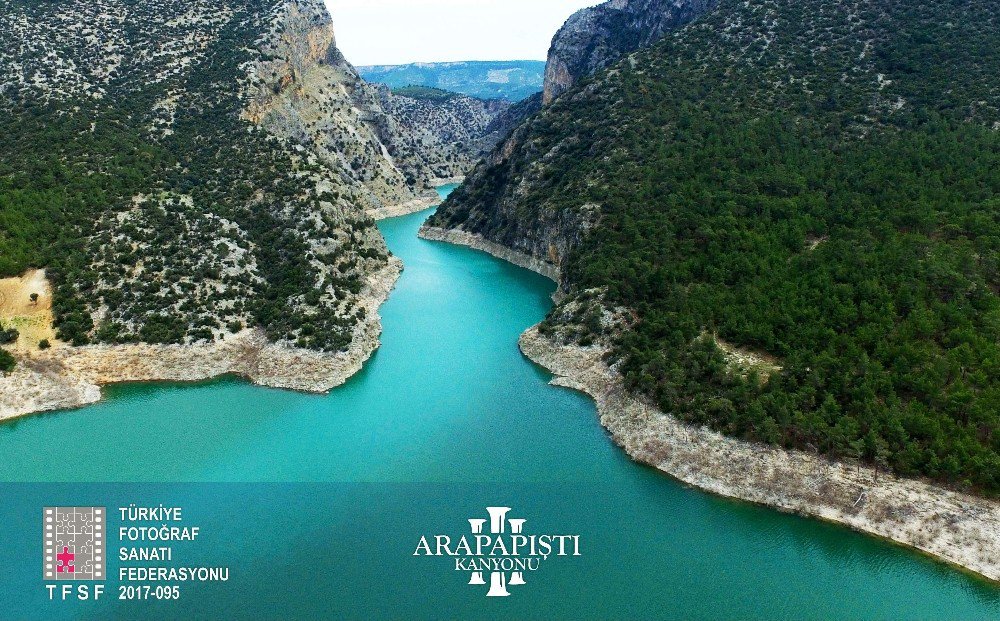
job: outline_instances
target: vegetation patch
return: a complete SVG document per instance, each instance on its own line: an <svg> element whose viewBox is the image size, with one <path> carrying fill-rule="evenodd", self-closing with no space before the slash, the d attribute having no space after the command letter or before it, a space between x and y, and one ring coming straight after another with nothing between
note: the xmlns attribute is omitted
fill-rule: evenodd
<svg viewBox="0 0 1000 621"><path fill-rule="evenodd" d="M393 89L393 93L400 96L433 101L447 101L459 96L456 93L441 89L430 87L412 85Z"/></svg>

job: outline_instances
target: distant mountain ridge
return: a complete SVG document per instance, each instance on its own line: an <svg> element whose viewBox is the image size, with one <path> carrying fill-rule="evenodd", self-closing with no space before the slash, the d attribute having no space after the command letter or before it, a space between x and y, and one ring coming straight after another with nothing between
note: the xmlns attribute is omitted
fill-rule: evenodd
<svg viewBox="0 0 1000 621"><path fill-rule="evenodd" d="M545 66L545 61L465 61L461 62L417 63L398 65L374 65L356 67L365 81L385 84L392 88L415 86L432 87L464 94L483 99L505 99L520 101L542 90Z"/></svg>

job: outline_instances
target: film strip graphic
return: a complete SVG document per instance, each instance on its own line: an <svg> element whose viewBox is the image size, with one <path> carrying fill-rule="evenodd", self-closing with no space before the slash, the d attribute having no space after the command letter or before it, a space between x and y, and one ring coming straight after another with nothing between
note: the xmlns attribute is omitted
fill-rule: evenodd
<svg viewBox="0 0 1000 621"><path fill-rule="evenodd" d="M43 572L44 580L92 581L105 579L105 539L106 511L104 507L44 507L43 512L43 531L44 535Z"/></svg>

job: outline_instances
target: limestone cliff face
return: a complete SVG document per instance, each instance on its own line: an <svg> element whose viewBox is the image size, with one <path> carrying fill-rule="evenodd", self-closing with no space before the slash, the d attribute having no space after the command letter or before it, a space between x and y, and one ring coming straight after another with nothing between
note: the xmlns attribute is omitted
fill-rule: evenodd
<svg viewBox="0 0 1000 621"><path fill-rule="evenodd" d="M552 41L545 72L543 97L544 103L548 104L582 78L607 67L627 54L654 43L670 31L690 22L717 5L717 0L612 0L598 6L581 10L571 16Z"/></svg>
<svg viewBox="0 0 1000 621"><path fill-rule="evenodd" d="M320 0L288 0L276 6L271 27L260 44L264 57L250 67L251 85L244 117L275 135L310 148L322 162L337 172L364 209L376 209L413 200L428 191L438 179L465 175L488 144L480 144L486 126L500 109L467 96L441 103L395 96L385 87L366 84L337 48L329 13Z"/></svg>
<svg viewBox="0 0 1000 621"><path fill-rule="evenodd" d="M395 122L391 131L386 132L385 139L399 151L396 155L404 160L423 159L439 179L463 175L472 168L481 156L492 150L499 138L493 131L492 126L495 120L512 106L508 100L483 100L463 95L451 95L437 101L397 94L385 85L374 84L368 88L374 89L383 110ZM400 136L410 138L409 142L399 140Z"/></svg>

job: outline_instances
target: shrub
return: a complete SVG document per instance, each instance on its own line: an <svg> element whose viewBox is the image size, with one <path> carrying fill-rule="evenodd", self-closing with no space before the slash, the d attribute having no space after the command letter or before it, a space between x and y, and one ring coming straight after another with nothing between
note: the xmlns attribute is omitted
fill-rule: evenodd
<svg viewBox="0 0 1000 621"><path fill-rule="evenodd" d="M6 350L0 349L0 372L9 373L16 368L16 359L8 352Z"/></svg>
<svg viewBox="0 0 1000 621"><path fill-rule="evenodd" d="M19 337L19 331L13 328L5 330L0 330L0 344L8 344L13 343L17 341Z"/></svg>

